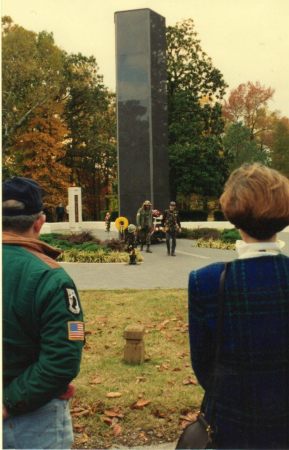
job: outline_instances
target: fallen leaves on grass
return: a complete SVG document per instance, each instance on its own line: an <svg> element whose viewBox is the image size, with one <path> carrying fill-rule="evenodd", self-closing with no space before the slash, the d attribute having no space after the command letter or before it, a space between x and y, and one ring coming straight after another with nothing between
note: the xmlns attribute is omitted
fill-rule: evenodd
<svg viewBox="0 0 289 450"><path fill-rule="evenodd" d="M86 425L75 423L73 425L73 429L75 433L81 433L85 430L86 426Z"/></svg>
<svg viewBox="0 0 289 450"><path fill-rule="evenodd" d="M189 377L184 380L183 381L183 385L196 385L198 384L196 379L192 378L193 377Z"/></svg>
<svg viewBox="0 0 289 450"><path fill-rule="evenodd" d="M86 444L89 440L89 436L85 433L83 433L80 438L77 439L77 443L78 445L81 444Z"/></svg>
<svg viewBox="0 0 289 450"><path fill-rule="evenodd" d="M144 376L140 376L136 378L136 383L145 382L147 380Z"/></svg>
<svg viewBox="0 0 289 450"><path fill-rule="evenodd" d="M153 414L156 418L163 419L167 417L167 414L163 412L162 412L157 409L158 410L153 411Z"/></svg>
<svg viewBox="0 0 289 450"><path fill-rule="evenodd" d="M108 425L111 426L113 422L112 418L106 416L102 416L101 418L102 422L103 422Z"/></svg>
<svg viewBox="0 0 289 450"><path fill-rule="evenodd" d="M183 429L187 427L190 423L194 423L197 420L198 412L194 411L190 411L185 414L186 415L181 415L180 418L180 428Z"/></svg>
<svg viewBox="0 0 289 450"><path fill-rule="evenodd" d="M118 392L108 392L106 395L107 398L118 398L122 396L122 393Z"/></svg>
<svg viewBox="0 0 289 450"><path fill-rule="evenodd" d="M148 437L146 436L145 432L140 432L138 436L139 436L139 437L143 442L147 442L148 441Z"/></svg>
<svg viewBox="0 0 289 450"><path fill-rule="evenodd" d="M106 410L104 411L104 415L112 418L116 417L119 418L123 418L124 416L124 414L118 409L120 408L111 408L113 409Z"/></svg>
<svg viewBox="0 0 289 450"><path fill-rule="evenodd" d="M140 399L138 400L129 407L132 409L142 409L151 403L151 401L150 400Z"/></svg>
<svg viewBox="0 0 289 450"><path fill-rule="evenodd" d="M115 424L113 427L113 433L115 436L119 436L122 432L122 428L120 424Z"/></svg>
<svg viewBox="0 0 289 450"><path fill-rule="evenodd" d="M182 359L188 356L188 352L181 352L177 354L178 358Z"/></svg>
<svg viewBox="0 0 289 450"><path fill-rule="evenodd" d="M97 376L95 377L89 381L89 384L92 385L101 384L102 382L101 378Z"/></svg>
<svg viewBox="0 0 289 450"><path fill-rule="evenodd" d="M162 365L158 365L155 367L159 370L158 371L162 372L170 369L170 365L165 363L160 364Z"/></svg>
<svg viewBox="0 0 289 450"><path fill-rule="evenodd" d="M71 415L75 417L79 417L86 416L90 415L92 412L91 408L89 407L86 408L82 407L76 407L72 409L71 410Z"/></svg>
<svg viewBox="0 0 289 450"><path fill-rule="evenodd" d="M170 319L167 319L165 320L156 326L157 331L158 330L160 330L164 329L166 325L170 322Z"/></svg>

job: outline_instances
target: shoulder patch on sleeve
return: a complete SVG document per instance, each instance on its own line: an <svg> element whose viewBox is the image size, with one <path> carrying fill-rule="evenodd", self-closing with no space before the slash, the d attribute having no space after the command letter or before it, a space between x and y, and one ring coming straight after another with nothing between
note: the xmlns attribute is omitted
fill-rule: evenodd
<svg viewBox="0 0 289 450"><path fill-rule="evenodd" d="M68 340L77 341L84 341L84 323L80 321L69 321L68 324Z"/></svg>
<svg viewBox="0 0 289 450"><path fill-rule="evenodd" d="M67 306L69 311L74 314L79 314L80 312L80 306L78 298L78 296L75 290L70 288L65 288L66 292Z"/></svg>

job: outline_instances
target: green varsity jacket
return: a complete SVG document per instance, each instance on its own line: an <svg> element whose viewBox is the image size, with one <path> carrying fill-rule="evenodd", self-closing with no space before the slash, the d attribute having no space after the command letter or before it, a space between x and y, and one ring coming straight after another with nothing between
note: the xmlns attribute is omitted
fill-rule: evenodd
<svg viewBox="0 0 289 450"><path fill-rule="evenodd" d="M23 414L37 409L53 399L58 397L66 392L70 382L79 372L82 348L84 343L84 327L82 310L76 288L72 280L55 259L59 255L59 251L38 240L25 238L10 232L3 232L3 239L3 386L3 402L10 415Z"/></svg>

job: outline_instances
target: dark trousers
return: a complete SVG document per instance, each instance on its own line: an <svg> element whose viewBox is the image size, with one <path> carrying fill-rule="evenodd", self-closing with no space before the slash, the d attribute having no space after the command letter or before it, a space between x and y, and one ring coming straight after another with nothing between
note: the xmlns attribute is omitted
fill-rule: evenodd
<svg viewBox="0 0 289 450"><path fill-rule="evenodd" d="M173 254L175 252L176 244L176 232L174 231L167 231L166 234L166 240L167 250L169 254L171 249L171 254ZM170 239L172 242L171 248L170 247Z"/></svg>
<svg viewBox="0 0 289 450"><path fill-rule="evenodd" d="M139 230L138 237L139 241L143 247L144 244L150 245L151 243L151 232L150 228L146 227L147 228L141 228L143 229Z"/></svg>

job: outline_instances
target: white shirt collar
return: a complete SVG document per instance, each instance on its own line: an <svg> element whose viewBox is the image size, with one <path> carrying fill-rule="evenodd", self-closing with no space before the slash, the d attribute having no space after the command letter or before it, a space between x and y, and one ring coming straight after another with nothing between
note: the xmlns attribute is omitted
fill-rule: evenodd
<svg viewBox="0 0 289 450"><path fill-rule="evenodd" d="M241 259L252 258L273 255L275 256L281 253L281 249L285 246L285 241L278 240L275 242L267 242L247 243L241 240L236 240L236 250L238 254L238 258Z"/></svg>

